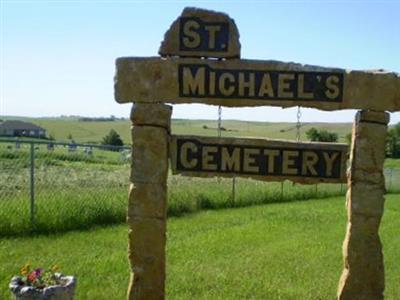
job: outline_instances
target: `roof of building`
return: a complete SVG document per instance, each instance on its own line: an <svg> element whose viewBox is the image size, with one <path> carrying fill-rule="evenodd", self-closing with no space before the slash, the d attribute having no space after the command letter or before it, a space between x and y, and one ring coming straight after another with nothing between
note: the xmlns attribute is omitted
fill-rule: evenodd
<svg viewBox="0 0 400 300"><path fill-rule="evenodd" d="M0 124L0 129L4 129L23 130L45 130L45 129L41 127L31 123L15 120L8 120L1 123Z"/></svg>

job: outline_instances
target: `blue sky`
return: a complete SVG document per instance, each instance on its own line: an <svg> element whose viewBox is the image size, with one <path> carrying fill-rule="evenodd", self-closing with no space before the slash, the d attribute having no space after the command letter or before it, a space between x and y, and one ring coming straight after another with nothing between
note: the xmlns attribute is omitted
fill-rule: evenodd
<svg viewBox="0 0 400 300"><path fill-rule="evenodd" d="M113 99L114 60L121 56L157 56L157 50L165 32L186 6L194 6L226 12L234 19L239 29L243 58L258 59L271 59L354 69L375 69L380 68L400 72L400 1L153 1L13 1L1 0L1 68L0 115L47 116L70 115L103 116L115 115L127 117L131 106L118 104ZM296 110L267 107L223 109L223 118L268 121L295 121ZM310 109L303 109L302 121L352 122L355 111L326 112ZM217 118L216 106L192 105L174 105L174 118ZM400 114L396 113L392 115L392 122L400 122Z"/></svg>

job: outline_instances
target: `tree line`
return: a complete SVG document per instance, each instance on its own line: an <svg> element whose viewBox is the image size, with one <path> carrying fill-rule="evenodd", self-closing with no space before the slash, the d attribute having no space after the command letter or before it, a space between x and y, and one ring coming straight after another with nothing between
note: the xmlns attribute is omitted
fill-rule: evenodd
<svg viewBox="0 0 400 300"><path fill-rule="evenodd" d="M387 157L395 158L399 158L400 156L400 122L394 126L388 129L386 153Z"/></svg>
<svg viewBox="0 0 400 300"><path fill-rule="evenodd" d="M386 156L392 158L400 158L400 122L393 126L388 129L386 145ZM318 129L313 127L306 131L306 135L307 139L311 141L326 142L338 142L339 137L337 133L328 131L324 129ZM347 133L345 137L346 142L349 144L351 143L352 135L351 133Z"/></svg>

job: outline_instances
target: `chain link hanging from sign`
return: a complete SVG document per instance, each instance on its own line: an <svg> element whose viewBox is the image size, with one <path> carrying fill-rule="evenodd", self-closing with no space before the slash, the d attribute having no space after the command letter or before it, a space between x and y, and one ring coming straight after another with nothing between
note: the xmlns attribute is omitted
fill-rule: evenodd
<svg viewBox="0 0 400 300"><path fill-rule="evenodd" d="M300 140L301 130L300 132L301 128L301 117L302 115L301 110L299 105L297 108L297 115L296 132L296 141L299 142Z"/></svg>
<svg viewBox="0 0 400 300"><path fill-rule="evenodd" d="M218 138L221 138L222 134L222 108L220 105L218 108L218 123L217 130ZM233 207L235 206L236 188L236 178L234 175L232 178L232 189L231 194L232 192L231 199L231 206ZM221 179L219 176L218 178L218 183L222 182L221 181Z"/></svg>
<svg viewBox="0 0 400 300"><path fill-rule="evenodd" d="M218 115L217 130L217 134L218 138L221 138L221 134L222 120L222 107L220 106L218 106ZM218 183L222 182L221 181L221 179L218 175L217 180Z"/></svg>
<svg viewBox="0 0 400 300"><path fill-rule="evenodd" d="M220 139L221 135L222 119L222 108L220 105L218 108L218 130L217 128L218 132L218 136Z"/></svg>
<svg viewBox="0 0 400 300"><path fill-rule="evenodd" d="M296 116L297 120L296 125L296 141L299 142L300 142L301 126L301 110L299 105L297 108L297 112ZM294 187L295 183L295 182L293 182L292 184ZM283 185L281 188L283 189Z"/></svg>

